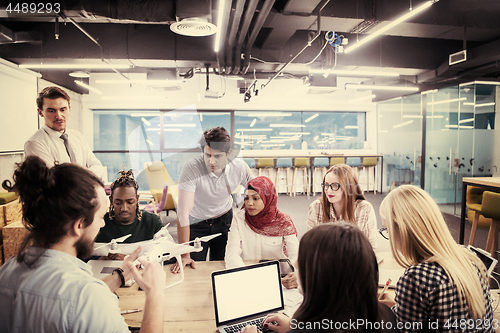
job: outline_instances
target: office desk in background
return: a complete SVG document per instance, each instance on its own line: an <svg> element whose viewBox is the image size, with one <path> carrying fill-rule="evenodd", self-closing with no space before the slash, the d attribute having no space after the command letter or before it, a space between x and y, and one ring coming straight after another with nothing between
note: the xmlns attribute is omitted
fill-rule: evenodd
<svg viewBox="0 0 500 333"><path fill-rule="evenodd" d="M500 193L500 177L465 177L461 180L463 181L462 188L461 214L460 221L460 226L459 243L464 245L465 218L466 220L466 200L467 186L469 185L482 188L489 191Z"/></svg>
<svg viewBox="0 0 500 333"><path fill-rule="evenodd" d="M362 162L363 157L373 157L377 158L377 165L380 182L380 187L377 191L383 194L383 168L384 164L383 159L383 154L373 153L357 153L353 152L343 153L336 153L331 151L317 150L293 150L295 149L288 150L282 149L284 150L242 150L240 155L244 158L253 158L257 160L259 158L273 158L276 166L276 159L281 157L292 158L293 161L296 158L309 158L310 162L311 176L314 165L314 158L321 157L325 157L329 158L334 157L340 157L344 158L353 157L360 157Z"/></svg>

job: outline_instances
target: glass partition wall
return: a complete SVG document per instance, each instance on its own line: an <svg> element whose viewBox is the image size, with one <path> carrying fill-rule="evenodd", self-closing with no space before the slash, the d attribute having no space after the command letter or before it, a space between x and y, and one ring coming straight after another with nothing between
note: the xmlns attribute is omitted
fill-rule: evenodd
<svg viewBox="0 0 500 333"><path fill-rule="evenodd" d="M230 112L199 112L195 110L186 109L167 112L162 111L120 110L94 110L94 149L96 157L108 168L108 179L111 181L115 179L118 171L122 169L122 164L127 170L132 169L136 172L140 190L149 190L146 178L142 171L146 162L162 161L172 179L177 180L184 164L190 158L199 154L199 140L204 130L218 126L223 126L229 130L231 125Z"/></svg>
<svg viewBox="0 0 500 333"><path fill-rule="evenodd" d="M122 169L122 164L127 170L132 169L136 172L141 191L149 189L143 171L145 162L162 161L174 182L178 179L183 166L186 161L199 153L199 140L206 129L222 125L234 136L237 149L246 150L309 149L362 149L366 140L366 112L316 112L294 111L290 112L276 111L198 111L190 107L171 111L159 110L94 110L94 153L108 169L108 180L114 180L118 171Z"/></svg>
<svg viewBox="0 0 500 333"><path fill-rule="evenodd" d="M497 171L495 163L495 126L496 96L499 90L499 85L484 83L470 83L458 86L439 89L380 103L377 107L378 113L378 138L379 152L384 154L384 166L387 176L386 186L411 183L411 173L408 169L414 169L413 183L424 188L440 206L443 212L459 215L461 202L462 178L474 176L490 176ZM421 162L425 158L424 169L420 169ZM420 180L422 176L425 180L423 185ZM425 123L421 123L425 114Z"/></svg>
<svg viewBox="0 0 500 333"><path fill-rule="evenodd" d="M385 174L384 190L390 189L396 186L406 183L420 186L420 162L422 139L422 116L420 95L412 95L383 102L378 104L378 152L384 155L384 163L383 170Z"/></svg>

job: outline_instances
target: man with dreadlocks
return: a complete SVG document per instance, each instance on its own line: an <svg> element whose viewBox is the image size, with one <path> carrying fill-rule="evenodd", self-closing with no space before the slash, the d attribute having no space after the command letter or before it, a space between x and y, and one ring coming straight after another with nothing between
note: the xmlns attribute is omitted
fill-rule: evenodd
<svg viewBox="0 0 500 333"><path fill-rule="evenodd" d="M105 224L96 238L96 242L103 243L107 243L117 238L130 234L133 234L123 242L126 243L133 243L153 239L154 234L162 228L162 223L159 216L139 209L139 204L138 185L133 176L132 170L126 171L125 170L118 172L118 177L111 185L110 205L108 213L104 216ZM101 259L124 260L125 254L113 253Z"/></svg>

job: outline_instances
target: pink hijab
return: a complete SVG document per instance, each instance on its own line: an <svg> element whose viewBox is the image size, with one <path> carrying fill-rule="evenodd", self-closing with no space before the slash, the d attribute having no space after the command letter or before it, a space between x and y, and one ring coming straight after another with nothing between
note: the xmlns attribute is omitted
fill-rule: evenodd
<svg viewBox="0 0 500 333"><path fill-rule="evenodd" d="M277 195L275 187L271 180L267 177L263 176L259 176L248 183L260 196L264 204L263 210L254 216L250 216L246 210L245 213L245 220L251 229L258 234L275 237L276 236L285 236L297 234L294 224L289 215L281 212L277 208ZM244 204L242 208L246 208Z"/></svg>

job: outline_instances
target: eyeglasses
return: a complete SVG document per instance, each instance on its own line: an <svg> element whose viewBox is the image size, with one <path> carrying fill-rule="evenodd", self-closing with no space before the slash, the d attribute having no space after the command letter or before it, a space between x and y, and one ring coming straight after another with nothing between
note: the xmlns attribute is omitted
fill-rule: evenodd
<svg viewBox="0 0 500 333"><path fill-rule="evenodd" d="M383 237L388 240L389 240L389 235L388 231L386 227L384 227L380 229L379 228L379 232L382 236Z"/></svg>
<svg viewBox="0 0 500 333"><path fill-rule="evenodd" d="M330 184L326 183L321 183L321 185L324 191L327 191L328 189L329 188L334 191L338 191L340 189L341 185L340 183L334 183Z"/></svg>

